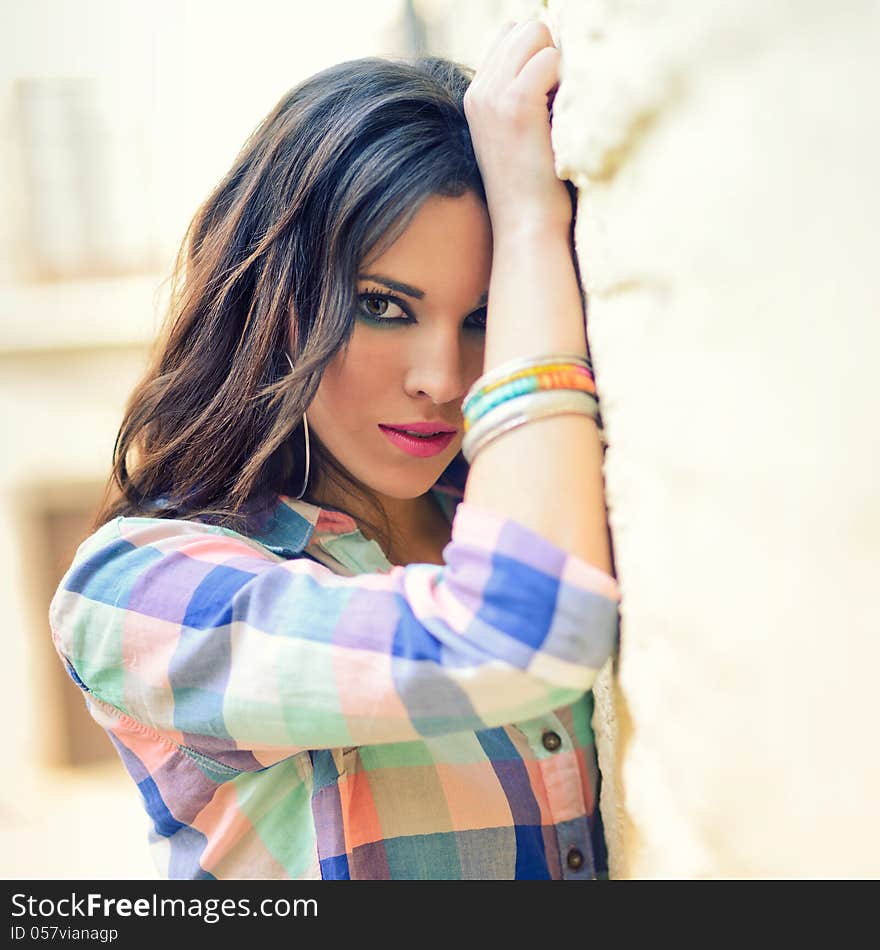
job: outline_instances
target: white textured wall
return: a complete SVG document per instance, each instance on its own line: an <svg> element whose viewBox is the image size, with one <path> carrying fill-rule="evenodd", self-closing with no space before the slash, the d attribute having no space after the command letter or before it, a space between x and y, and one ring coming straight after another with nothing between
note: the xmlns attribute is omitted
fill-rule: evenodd
<svg viewBox="0 0 880 950"><path fill-rule="evenodd" d="M590 301L589 334L607 432L606 485L618 577L623 590L621 651L597 689L601 761L606 781L603 803L614 877L880 876L880 823L875 816L880 783L875 688L880 656L880 428L878 421L880 154L880 4L852 0L839 4L808 0L550 0L549 14L564 51L554 136L560 171L580 185L578 248Z"/></svg>

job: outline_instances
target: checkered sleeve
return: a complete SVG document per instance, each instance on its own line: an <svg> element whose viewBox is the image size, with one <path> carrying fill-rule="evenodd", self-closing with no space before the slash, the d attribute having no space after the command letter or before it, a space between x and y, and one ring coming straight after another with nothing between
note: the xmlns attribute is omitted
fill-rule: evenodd
<svg viewBox="0 0 880 950"><path fill-rule="evenodd" d="M302 750L407 741L440 734L483 729L531 718L569 703L589 689L598 670L616 647L619 592L615 580L519 523L469 503L459 503L442 565L416 564L346 578L307 558L280 560L256 542L226 529L194 522L122 517L104 526L81 547L52 599L50 618L55 644L73 677L96 698L150 729L197 750L224 748L264 752L263 760Z"/></svg>

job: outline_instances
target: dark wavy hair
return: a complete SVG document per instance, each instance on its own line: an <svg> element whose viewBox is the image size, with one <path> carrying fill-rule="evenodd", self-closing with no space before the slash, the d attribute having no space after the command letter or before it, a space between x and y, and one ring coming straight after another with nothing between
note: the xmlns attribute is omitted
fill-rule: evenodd
<svg viewBox="0 0 880 950"><path fill-rule="evenodd" d="M248 139L231 169L192 219L177 259L172 282L172 302L144 375L128 399L114 448L112 471L92 529L119 515L202 519L245 531L256 500L299 492L304 476L303 413L313 398L327 363L348 343L354 326L358 266L368 253L379 255L403 232L425 199L436 194L455 198L470 190L486 202L462 101L474 70L438 57L397 60L369 57L337 64L310 77L287 93ZM384 527L363 518L364 524L387 544L391 527L377 498L351 477L310 432L310 471L365 500ZM284 357L289 344L292 348L294 372Z"/></svg>

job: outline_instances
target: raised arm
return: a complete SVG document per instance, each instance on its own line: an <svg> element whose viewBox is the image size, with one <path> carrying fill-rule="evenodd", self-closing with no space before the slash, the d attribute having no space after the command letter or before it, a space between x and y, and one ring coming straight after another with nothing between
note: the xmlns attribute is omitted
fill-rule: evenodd
<svg viewBox="0 0 880 950"><path fill-rule="evenodd" d="M493 259L489 295L485 361L487 372L511 359L556 353L587 354L583 308L569 245L572 206L566 188L555 174L547 100L559 80L560 55L545 24L530 20L504 29L477 72L465 96L465 108L486 191L493 233ZM530 422L487 444L472 462L464 500L515 518L565 550L608 573L612 570L602 478L602 447L594 420L582 415L559 415Z"/></svg>

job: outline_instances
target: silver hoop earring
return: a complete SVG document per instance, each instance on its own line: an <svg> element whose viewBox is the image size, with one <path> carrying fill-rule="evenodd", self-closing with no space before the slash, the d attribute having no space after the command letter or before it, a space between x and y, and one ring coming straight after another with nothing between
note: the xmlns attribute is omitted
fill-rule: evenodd
<svg viewBox="0 0 880 950"><path fill-rule="evenodd" d="M297 499L301 499L305 493L310 472L310 441L308 424L305 411L304 410L302 418L304 431L305 453L305 470L302 488L299 494L293 497ZM284 352L292 371L294 368L293 364L288 353Z"/></svg>

